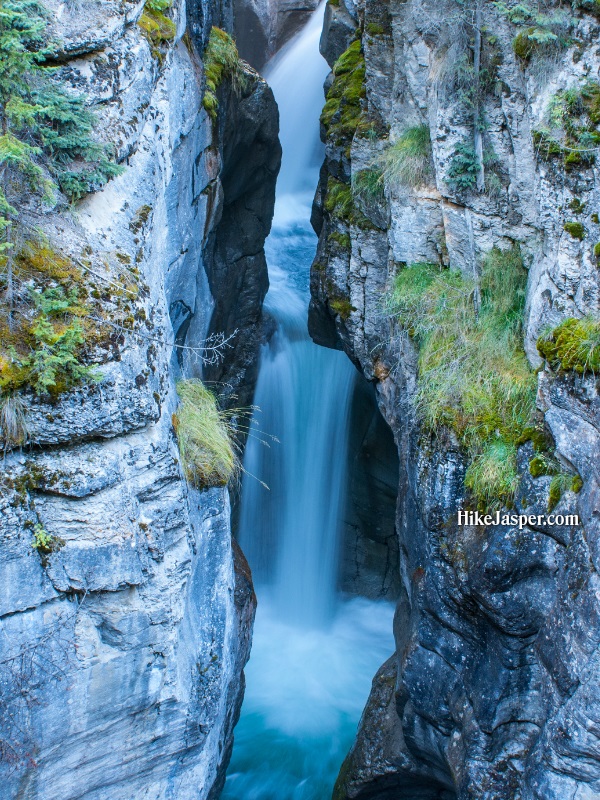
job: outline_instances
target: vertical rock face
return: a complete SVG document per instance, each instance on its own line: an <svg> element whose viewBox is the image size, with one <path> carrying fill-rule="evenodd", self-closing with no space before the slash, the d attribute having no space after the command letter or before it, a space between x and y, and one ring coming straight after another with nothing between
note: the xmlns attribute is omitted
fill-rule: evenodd
<svg viewBox="0 0 600 800"><path fill-rule="evenodd" d="M593 245L600 236L597 214L599 195L595 160L569 150L542 156L540 138L558 92L598 82L597 16L575 9L570 37L550 53L523 52L516 39L519 29L491 3L479 4L490 59L494 57L494 85L483 97L484 147L494 154L494 185L481 192L454 189L448 175L457 145L473 136L472 116L458 90L447 91L450 56L456 57L458 2L412 2L389 4L369 1L329 7L321 46L331 65L351 43L359 27L366 80L354 126L336 117L327 126L327 154L312 216L321 240L312 273L311 333L317 342L344 349L377 389L379 405L394 434L400 460L397 518L401 569L401 595L395 620L396 654L377 674L355 745L341 771L335 798L477 798L481 800L590 798L600 796L600 675L597 652L600 635L597 573L600 422L596 376L540 369L536 404L561 467L578 473L584 483L579 493L565 491L553 513L578 513L580 525L549 527L536 521L524 527L457 527L457 511L469 502L464 486L467 458L451 429L440 428L433 437L424 433L415 410L417 354L413 341L390 321L383 299L399 269L416 262L433 262L473 275L487 251L519 244L528 270L525 345L532 367L542 364L535 343L544 326L598 312L599 277ZM386 145L414 126L428 126L431 144L431 177L416 189L388 182L385 192L361 193L356 175L371 168ZM518 448L517 513L547 514L551 478L528 468L534 454L531 441ZM350 211L341 201L355 180ZM554 13L558 4L548 3L543 12Z"/></svg>
<svg viewBox="0 0 600 800"><path fill-rule="evenodd" d="M183 478L171 418L176 405L174 378L182 364L188 373L207 357L203 340L210 331L218 332L214 308L235 315L229 287L210 281L220 243L219 223L242 197L260 220L240 248L245 285L244 312L227 354L248 371L253 356L237 350L246 328L254 335L267 282L262 246L272 210L279 153L276 106L266 85L252 72L240 101L224 83L215 125L202 106L203 68L198 54L212 24L230 25L228 8L194 3L174 3L169 12L178 31L172 40L152 48L139 25L143 3L85 3L52 5L54 32L61 42L60 80L86 93L99 119L98 132L115 146L125 172L71 209L64 204L24 218L42 232L55 252L73 259L84 271L89 289L107 305L99 326L113 325L109 343L93 355L101 380L60 394L57 398L22 396L28 445L19 451L7 445L1 467L0 564L0 745L3 798L112 800L208 798L222 785L243 692L243 667L248 657L254 608L251 580L242 555L232 551L228 489L196 491ZM31 545L42 532L53 544L44 551ZM248 161L232 182L239 147ZM227 272L232 256L224 249L217 266ZM231 125L246 122L237 145Z"/></svg>
<svg viewBox="0 0 600 800"><path fill-rule="evenodd" d="M306 23L318 4L318 0L233 0L233 12L235 36L241 56L257 69L261 69L272 56Z"/></svg>

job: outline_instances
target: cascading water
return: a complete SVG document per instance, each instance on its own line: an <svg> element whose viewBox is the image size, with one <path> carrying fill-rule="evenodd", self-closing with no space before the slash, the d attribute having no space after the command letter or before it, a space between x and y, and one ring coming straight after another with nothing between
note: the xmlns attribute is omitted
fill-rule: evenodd
<svg viewBox="0 0 600 800"><path fill-rule="evenodd" d="M248 438L240 514L240 542L252 568L259 602L242 716L235 732L235 745L223 795L224 800L328 800L339 768L353 738L373 673L392 651L390 605L357 599L343 602L335 593L339 534L345 502L349 409L356 373L346 355L314 345L307 334L309 268L317 243L309 222L311 201L323 154L318 135L318 115L323 102L322 83L329 69L317 50L324 9L321 5L302 32L269 65L266 75L279 105L283 154L273 230L266 246L271 286L264 307L276 322L276 331L262 353L255 402L260 411L254 415L257 427L280 440L267 449L256 436Z"/></svg>

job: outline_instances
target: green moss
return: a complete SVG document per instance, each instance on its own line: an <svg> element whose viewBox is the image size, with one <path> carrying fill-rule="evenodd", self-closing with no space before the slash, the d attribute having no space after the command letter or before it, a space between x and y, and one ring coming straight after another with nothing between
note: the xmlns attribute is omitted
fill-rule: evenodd
<svg viewBox="0 0 600 800"><path fill-rule="evenodd" d="M538 454L529 462L529 473L535 478L542 476L555 475L559 470L558 464L555 459L547 454Z"/></svg>
<svg viewBox="0 0 600 800"><path fill-rule="evenodd" d="M588 317L581 319L568 318L548 334L539 338L537 344L538 351L546 360L552 369L560 368L567 371L574 371L580 374L587 372L597 373L600 368L600 322L592 318Z"/></svg>
<svg viewBox="0 0 600 800"><path fill-rule="evenodd" d="M579 222L568 222L563 225L564 230L568 233L574 238L580 240L584 240L586 233L585 228L583 224Z"/></svg>
<svg viewBox="0 0 600 800"><path fill-rule="evenodd" d="M356 308L352 305L348 299L342 298L329 299L329 305L332 310L344 320L347 320L350 316L352 312L356 311Z"/></svg>
<svg viewBox="0 0 600 800"><path fill-rule="evenodd" d="M600 224L600 215L599 217L598 213L593 213L591 216L591 221L596 224Z"/></svg>
<svg viewBox="0 0 600 800"><path fill-rule="evenodd" d="M351 186L330 176L328 180L326 194L324 204L324 208L334 219L347 225L353 225L358 227L362 230L370 230L375 228L374 224L354 205L354 198Z"/></svg>
<svg viewBox="0 0 600 800"><path fill-rule="evenodd" d="M398 273L389 301L390 309L401 325L407 329L419 344L419 369L417 407L424 429L434 433L441 426L452 427L469 458L468 485L479 503L489 504L493 495L496 502L511 503L516 479L516 447L534 408L536 380L530 368L522 346L522 320L527 276L518 247L504 252L496 249L489 252L482 265L480 285L481 303L477 314L474 304L474 282L460 273L429 264L413 264Z"/></svg>
<svg viewBox="0 0 600 800"><path fill-rule="evenodd" d="M206 389L200 380L184 380L177 383L177 392L181 400L178 410L173 416L173 424L177 437L185 475L187 480L197 488L225 486L239 469L239 462L232 443L233 437L226 413L220 410L213 394Z"/></svg>
<svg viewBox="0 0 600 800"><path fill-rule="evenodd" d="M597 259L600 259L600 243L596 243L594 246L594 251L593 249L594 255Z"/></svg>
<svg viewBox="0 0 600 800"><path fill-rule="evenodd" d="M365 63L360 40L355 40L339 58L334 65L333 70L334 80L327 94L326 101L320 119L326 130L328 138L336 144L348 144L357 130L364 125L364 117L362 107L362 101L366 97L365 82Z"/></svg>
<svg viewBox="0 0 600 800"><path fill-rule="evenodd" d="M427 125L419 125L408 128L395 143L386 148L378 160L385 182L390 185L405 185L415 187L426 183L432 174L431 161L431 149L430 132Z"/></svg>
<svg viewBox="0 0 600 800"><path fill-rule="evenodd" d="M172 6L172 0L146 0L142 14L138 21L138 25L150 45L153 56L162 61L164 47L175 38L176 32L176 27L174 22L165 15L164 11L168 9Z"/></svg>
<svg viewBox="0 0 600 800"><path fill-rule="evenodd" d="M385 33L385 29L383 25L376 23L370 22L365 25L365 30L367 34L373 37L381 36Z"/></svg>
<svg viewBox="0 0 600 800"><path fill-rule="evenodd" d="M583 486L583 481L581 477L577 474L572 479L570 490L577 495L581 490Z"/></svg>
<svg viewBox="0 0 600 800"><path fill-rule="evenodd" d="M338 245L341 249L345 250L349 250L351 246L351 241L349 233L341 233L336 231L329 234L328 240Z"/></svg>
<svg viewBox="0 0 600 800"><path fill-rule="evenodd" d="M574 214L578 215L584 213L586 207L586 203L581 202L578 198L574 198L569 204L569 207Z"/></svg>
<svg viewBox="0 0 600 800"><path fill-rule="evenodd" d="M235 89L239 91L245 84L246 79L243 67L235 43L229 34L213 25L203 59L206 85L203 101L203 106L213 120L216 119L218 107L217 90L224 80L230 80Z"/></svg>
<svg viewBox="0 0 600 800"><path fill-rule="evenodd" d="M351 222L354 207L351 186L331 177L328 180L326 196L324 206L326 210L333 216L348 223Z"/></svg>
<svg viewBox="0 0 600 800"><path fill-rule="evenodd" d="M534 39L532 38L536 30L534 27L530 27L517 34L512 43L513 51L518 58L525 62L529 61L536 49L536 44Z"/></svg>

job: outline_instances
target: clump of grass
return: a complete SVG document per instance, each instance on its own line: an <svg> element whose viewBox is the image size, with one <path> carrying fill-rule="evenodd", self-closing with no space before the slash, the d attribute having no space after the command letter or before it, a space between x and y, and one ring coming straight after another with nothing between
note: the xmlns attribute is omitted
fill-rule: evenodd
<svg viewBox="0 0 600 800"><path fill-rule="evenodd" d="M186 479L197 488L205 488L225 485L240 471L240 462L233 443L234 435L229 414L219 408L215 396L198 380L191 379L180 381L177 385L177 392L181 401L173 420Z"/></svg>
<svg viewBox="0 0 600 800"><path fill-rule="evenodd" d="M517 450L516 445L500 440L489 442L481 452L475 455L469 466L465 475L465 485L477 498L480 505L484 508L492 508L498 504L499 499L505 500L513 498L518 484L517 461L516 462Z"/></svg>
<svg viewBox="0 0 600 800"><path fill-rule="evenodd" d="M365 63L360 40L355 40L339 58L334 65L333 70L334 80L327 94L326 102L320 117L329 137L337 144L348 144L359 127L363 126L364 120L362 101L366 97L365 82Z"/></svg>
<svg viewBox="0 0 600 800"><path fill-rule="evenodd" d="M566 371L574 371L580 374L588 372L597 373L600 369L600 322L592 317L587 317L582 319L569 318L554 329L543 335L538 340L537 345L538 351L553 369L562 369Z"/></svg>
<svg viewBox="0 0 600 800"><path fill-rule="evenodd" d="M15 447L25 443L28 435L25 415L22 402L19 396L15 394L8 394L10 395L0 396L0 432L5 448Z"/></svg>
<svg viewBox="0 0 600 800"><path fill-rule="evenodd" d="M240 91L245 83L245 74L235 42L230 35L213 25L203 59L205 72L206 86L203 101L203 105L213 120L216 120L218 105L217 90L224 80L230 80L235 90Z"/></svg>
<svg viewBox="0 0 600 800"><path fill-rule="evenodd" d="M431 163L431 145L429 128L425 125L419 125L408 128L397 141L388 147L379 158L378 163L385 181L389 185L404 185L415 187L425 184L432 174Z"/></svg>
<svg viewBox="0 0 600 800"><path fill-rule="evenodd" d="M138 25L151 47L152 55L162 61L164 46L174 39L176 34L176 27L173 21L166 16L164 12L172 6L172 0L146 0L142 14L138 21Z"/></svg>
<svg viewBox="0 0 600 800"><path fill-rule="evenodd" d="M357 172L352 175L352 191L355 197L361 198L366 201L373 200L380 200L383 196L383 184L384 178L382 170L377 165Z"/></svg>
<svg viewBox="0 0 600 800"><path fill-rule="evenodd" d="M577 474L561 472L553 476L550 483L548 505L548 512L552 512L561 500L563 495L566 491L570 491L576 494L582 489L583 482L580 476Z"/></svg>
<svg viewBox="0 0 600 800"><path fill-rule="evenodd" d="M489 507L492 502L512 503L516 478L516 447L534 408L536 381L522 348L522 321L527 276L519 249L515 247L504 252L494 248L483 261L478 291L474 280L464 277L461 273L425 263L409 265L397 275L389 303L392 314L419 344L419 376L417 396L417 409L425 429L434 433L441 425L453 429L467 453L470 464L467 474L467 485L480 505Z"/></svg>

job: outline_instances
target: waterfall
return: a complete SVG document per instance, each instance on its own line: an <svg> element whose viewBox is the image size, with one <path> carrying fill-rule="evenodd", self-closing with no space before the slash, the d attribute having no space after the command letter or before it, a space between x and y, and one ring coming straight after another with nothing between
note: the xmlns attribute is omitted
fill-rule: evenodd
<svg viewBox="0 0 600 800"><path fill-rule="evenodd" d="M265 76L273 89L280 111L283 160L278 186L273 230L265 246L271 282L264 309L273 319L276 330L262 350L252 434L246 446L240 508L239 539L253 572L258 604L251 659L246 670L247 688L241 718L235 730L235 745L222 800L324 800L330 796L336 774L353 739L372 675L393 649L390 632L393 609L389 604L360 600L342 601L336 595L338 552L347 479L349 409L357 373L345 354L316 346L308 336L309 271L317 240L310 226L311 201L323 155L318 120L323 101L323 82L329 69L317 50L324 10L324 3L297 37L269 64ZM259 430L280 440L265 448Z"/></svg>
<svg viewBox="0 0 600 800"><path fill-rule="evenodd" d="M257 408L254 424L280 441L267 450L258 437L249 439L245 460L246 475L243 482L240 521L240 543L250 563L256 584L272 588L274 606L281 619L311 625L323 623L331 617L334 605L338 542L345 497L349 408L356 372L345 354L316 346L307 333L308 277L316 240L309 223L311 192L317 182L319 164L323 156L316 123L323 100L322 84L329 68L317 54L323 11L321 6L304 29L270 65L266 75L280 108L283 157L273 230L266 248L271 283L264 307L277 324L276 332L263 352L255 397ZM268 492L253 476L269 485Z"/></svg>

